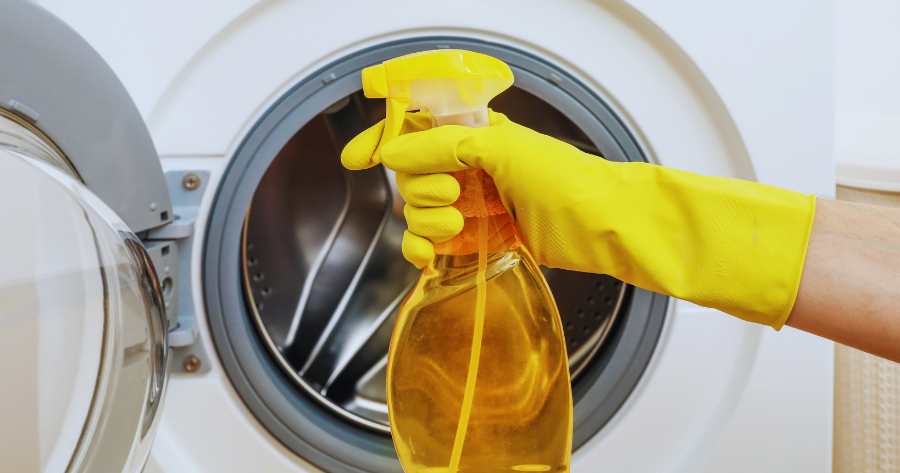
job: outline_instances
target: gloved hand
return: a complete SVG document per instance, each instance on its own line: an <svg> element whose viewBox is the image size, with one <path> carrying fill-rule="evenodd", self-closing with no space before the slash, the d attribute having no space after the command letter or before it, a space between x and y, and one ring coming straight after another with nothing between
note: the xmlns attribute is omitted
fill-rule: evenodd
<svg viewBox="0 0 900 473"><path fill-rule="evenodd" d="M403 134L380 149L380 162L397 173L398 190L407 202L406 215L410 229L403 238L404 256L419 267L428 263L434 254L432 243L449 239L462 229L462 217L450 205L459 196L459 187L453 177L444 173L475 167L484 169L494 181L523 241L538 262L549 267L608 274L633 285L724 311L743 319L780 329L790 314L797 293L815 208L815 197L748 181L699 175L645 163L612 163L513 123L502 114L491 113L491 127L473 128L445 126L429 130L430 122L420 114L409 114ZM350 169L370 168L383 125L376 125L353 140L342 153L342 162Z"/></svg>

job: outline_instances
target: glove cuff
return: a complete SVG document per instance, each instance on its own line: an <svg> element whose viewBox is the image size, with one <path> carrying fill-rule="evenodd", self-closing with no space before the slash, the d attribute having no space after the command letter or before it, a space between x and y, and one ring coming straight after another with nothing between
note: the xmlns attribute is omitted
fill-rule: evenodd
<svg viewBox="0 0 900 473"><path fill-rule="evenodd" d="M585 235L583 241L569 238L562 264L550 264L568 269L602 271L636 286L720 310L745 320L770 326L778 330L784 325L794 305L804 264L815 207L815 197L758 183L726 178L705 176L644 163L599 163L587 165L583 174L589 176L598 173L589 168L603 166L603 187L596 190L590 202L612 202L616 205L597 206L575 199L558 212L555 220L564 235ZM574 184L575 193L591 193L590 187Z"/></svg>

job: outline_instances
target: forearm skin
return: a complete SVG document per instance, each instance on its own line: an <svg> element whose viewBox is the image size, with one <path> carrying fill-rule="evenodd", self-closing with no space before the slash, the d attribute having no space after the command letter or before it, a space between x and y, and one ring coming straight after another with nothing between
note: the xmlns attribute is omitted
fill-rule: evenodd
<svg viewBox="0 0 900 473"><path fill-rule="evenodd" d="M900 363L900 210L854 203L819 199L815 215L797 297L787 325Z"/></svg>

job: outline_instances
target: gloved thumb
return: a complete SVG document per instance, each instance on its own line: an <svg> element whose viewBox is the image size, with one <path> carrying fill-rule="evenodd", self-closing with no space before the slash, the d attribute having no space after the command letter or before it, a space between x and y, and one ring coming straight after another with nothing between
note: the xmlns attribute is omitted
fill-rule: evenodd
<svg viewBox="0 0 900 473"><path fill-rule="evenodd" d="M503 114L489 110L491 127L473 128L455 125L448 125L395 138L381 148L381 160L385 166L397 172L409 174L423 174L453 172L467 169L471 167L486 169L490 175L491 170L486 167L491 164L489 158L498 152L502 153L504 147L515 145L515 136L506 136L523 128L513 123ZM500 147L496 147L497 137L506 138L507 143Z"/></svg>
<svg viewBox="0 0 900 473"><path fill-rule="evenodd" d="M424 174L452 172L468 169L468 165L456 158L456 150L459 142L463 140L472 132L472 128L455 125L447 125L425 131L401 136L392 140L381 148L381 158L384 165L394 171L407 174Z"/></svg>

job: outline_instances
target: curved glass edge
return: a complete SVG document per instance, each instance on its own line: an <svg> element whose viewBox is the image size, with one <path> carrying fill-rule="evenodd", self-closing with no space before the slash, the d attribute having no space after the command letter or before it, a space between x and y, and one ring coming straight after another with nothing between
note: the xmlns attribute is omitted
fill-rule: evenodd
<svg viewBox="0 0 900 473"><path fill-rule="evenodd" d="M102 352L99 373L87 420L66 471L138 472L143 469L158 427L167 383L167 325L161 287L150 258L140 241L111 209L82 184L55 166L21 148L2 147L0 153L19 159L34 168L37 177L63 188L82 211L92 232L103 286L105 315Z"/></svg>
<svg viewBox="0 0 900 473"><path fill-rule="evenodd" d="M0 147L24 153L33 158L49 164L75 179L81 181L80 176L59 148L47 137L36 128L12 113L0 108Z"/></svg>

